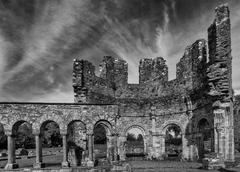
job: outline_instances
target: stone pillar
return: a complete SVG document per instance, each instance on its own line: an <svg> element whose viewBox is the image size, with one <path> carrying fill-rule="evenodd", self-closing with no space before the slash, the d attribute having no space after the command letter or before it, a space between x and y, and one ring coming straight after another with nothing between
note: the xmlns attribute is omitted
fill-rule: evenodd
<svg viewBox="0 0 240 172"><path fill-rule="evenodd" d="M126 136L120 136L119 139L119 145L118 149L119 151L118 150L119 156L121 161L125 161L126 159Z"/></svg>
<svg viewBox="0 0 240 172"><path fill-rule="evenodd" d="M118 144L117 146L118 140L118 135L116 132L114 135L114 161L118 161Z"/></svg>
<svg viewBox="0 0 240 172"><path fill-rule="evenodd" d="M94 166L93 157L93 147L94 145L93 134L89 134L87 135L88 137L88 141L87 139L88 143L88 154L89 160L88 158L87 166L92 167Z"/></svg>
<svg viewBox="0 0 240 172"><path fill-rule="evenodd" d="M113 135L107 135L107 157L109 161L114 161L114 139Z"/></svg>
<svg viewBox="0 0 240 172"><path fill-rule="evenodd" d="M160 147L158 139L159 141L159 136L158 138L159 134L157 133L156 132L156 114L155 116L156 107L151 107L151 113L149 114L151 122L151 127L152 125L151 132L150 131L152 138L152 146L151 157L158 158L160 158L159 151L161 150L159 149Z"/></svg>
<svg viewBox="0 0 240 172"><path fill-rule="evenodd" d="M8 161L5 167L5 169L13 169L18 168L18 164L16 163L15 154L15 140L13 136L13 134L12 136L9 132L9 134L6 134L8 139Z"/></svg>
<svg viewBox="0 0 240 172"><path fill-rule="evenodd" d="M69 167L70 165L68 161L68 155L67 140L67 133L63 133L61 134L62 136L63 150L63 156L62 167Z"/></svg>
<svg viewBox="0 0 240 172"><path fill-rule="evenodd" d="M32 166L35 168L43 168L44 166L44 164L42 162L42 143L41 138L39 134L40 133L36 134L35 135L36 152L36 161L34 165Z"/></svg>
<svg viewBox="0 0 240 172"><path fill-rule="evenodd" d="M182 136L182 150L183 148L182 153L182 158L187 159L189 158L189 150L187 145L187 141L185 133L183 131Z"/></svg>
<svg viewBox="0 0 240 172"><path fill-rule="evenodd" d="M226 157L226 161L230 162L234 162L235 161L235 157L234 154L235 156L234 149L235 149L234 144L234 127L233 110L233 102L230 102L227 108L226 107L226 112L227 120L224 121L227 121L225 125L227 126L226 129L226 136L229 136L226 139L226 146L225 151Z"/></svg>
<svg viewBox="0 0 240 172"><path fill-rule="evenodd" d="M162 142L161 144L162 138L162 134L160 134L157 132L153 132L152 135L152 157L153 157L157 159L162 160L163 158L162 149L161 151L162 147Z"/></svg>
<svg viewBox="0 0 240 172"><path fill-rule="evenodd" d="M151 115L152 131L152 133L155 133L156 131L156 116L155 115Z"/></svg>
<svg viewBox="0 0 240 172"><path fill-rule="evenodd" d="M187 110L188 120L187 133L185 133L185 137L187 140L185 141L189 144L186 145L188 150L188 154L187 156L188 160L193 161L194 161L194 149L195 145L193 143L194 137L192 127L192 122L193 124L192 120L193 114L192 107L192 103L189 97L187 98L188 112Z"/></svg>
<svg viewBox="0 0 240 172"><path fill-rule="evenodd" d="M161 134L160 137L159 141L160 139L160 149L161 153L160 151L162 157L164 158L165 154L165 135L163 134Z"/></svg>

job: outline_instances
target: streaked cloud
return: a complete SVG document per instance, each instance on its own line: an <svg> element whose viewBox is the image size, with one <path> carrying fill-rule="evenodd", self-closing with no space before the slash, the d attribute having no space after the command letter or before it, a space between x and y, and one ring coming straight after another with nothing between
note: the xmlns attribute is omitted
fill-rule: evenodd
<svg viewBox="0 0 240 172"><path fill-rule="evenodd" d="M20 0L16 1L12 0L0 0L0 101L9 101L73 102L72 81L72 60L75 58L84 58L98 65L104 55L111 55L125 59L129 65L129 82L138 83L138 66L140 58L153 58L159 56L166 58L169 68L169 79L175 78L175 65L183 55L185 47L200 38L207 38L207 27L212 23L214 16L214 8L218 5L222 3L228 2L231 10L232 31L233 65L233 85L236 92L240 92L240 84L238 67L240 62L237 58L240 54L239 48L240 44L239 32L240 28L240 2L236 0L229 0L225 1L221 0L202 0L198 1L186 0L161 0L157 1L139 0L51 0Z"/></svg>

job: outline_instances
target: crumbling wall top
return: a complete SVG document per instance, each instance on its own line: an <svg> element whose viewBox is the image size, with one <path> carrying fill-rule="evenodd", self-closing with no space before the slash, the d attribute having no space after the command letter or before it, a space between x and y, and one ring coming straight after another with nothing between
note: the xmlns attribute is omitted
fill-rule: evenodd
<svg viewBox="0 0 240 172"><path fill-rule="evenodd" d="M215 8L215 16L216 24L219 24L223 21L227 19L229 19L230 14L227 2L226 4L223 4Z"/></svg>

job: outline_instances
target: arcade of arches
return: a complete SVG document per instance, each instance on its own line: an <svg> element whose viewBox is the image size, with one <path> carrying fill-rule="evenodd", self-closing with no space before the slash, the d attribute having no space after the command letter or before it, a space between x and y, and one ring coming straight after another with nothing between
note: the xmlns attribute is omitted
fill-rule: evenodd
<svg viewBox="0 0 240 172"><path fill-rule="evenodd" d="M121 117L119 114L119 106L115 105L58 104L17 103L2 103L0 106L1 110L0 115L1 124L8 141L8 161L5 168L10 169L17 168L15 156L15 140L22 124L29 126L29 132L33 135L35 139L36 159L33 165L36 168L43 168L45 163L42 154L42 140L44 128L50 123L55 123L57 126L62 139L60 140L62 147L62 167L77 166L93 166L99 155L97 149L99 145L94 144L97 137L96 131L104 129L102 143L106 154L100 155L108 161L125 161L131 153L136 153L148 159L157 159L161 160L166 157L176 156L194 161L194 150L199 149L199 157L203 151L220 151L214 148L214 133L211 119L207 118L210 115L202 115L201 119L191 117L191 121L188 112L176 114L166 114L162 116L158 114L157 109L149 111L149 113L142 117L136 116ZM73 153L71 149L73 145L79 148L79 153L74 152L80 156L77 160L71 159ZM132 149L130 145L133 143L129 137L133 133L138 135L134 138L140 142ZM220 145L217 149L222 149Z"/></svg>

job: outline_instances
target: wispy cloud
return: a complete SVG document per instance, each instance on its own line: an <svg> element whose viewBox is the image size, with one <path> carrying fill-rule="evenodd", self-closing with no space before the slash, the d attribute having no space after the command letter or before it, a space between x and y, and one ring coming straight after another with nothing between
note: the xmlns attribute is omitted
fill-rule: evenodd
<svg viewBox="0 0 240 172"><path fill-rule="evenodd" d="M218 5L218 1L201 0L196 2L198 7L191 0L183 1L169 0L171 1L120 0L91 0L87 1L83 0L42 0L41 2L33 0L6 1L0 0L0 99L2 101L58 101L73 102L73 96L71 84L72 66L72 60L75 58L81 58L88 59L96 65L98 65L103 55L111 55L125 59L129 65L129 82L138 82L138 66L140 58L153 58L159 56L166 58L169 67L170 79L175 78L175 65L183 54L185 47L200 38L206 38L207 32L207 28L213 20L214 12L214 7ZM239 20L239 3L231 0L230 7L233 14L232 18L233 50L233 55L238 57L239 53L237 47L240 43L237 31L240 27ZM240 60L234 59L233 69L234 73L234 79L238 78L236 65ZM238 82L234 81L234 88L240 87Z"/></svg>

